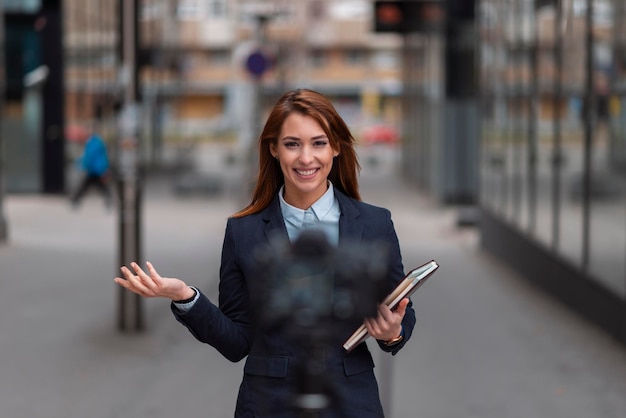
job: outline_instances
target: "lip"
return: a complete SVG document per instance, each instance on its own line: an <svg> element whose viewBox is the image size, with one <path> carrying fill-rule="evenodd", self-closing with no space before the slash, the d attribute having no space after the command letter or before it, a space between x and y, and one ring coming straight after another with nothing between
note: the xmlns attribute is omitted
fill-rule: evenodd
<svg viewBox="0 0 626 418"><path fill-rule="evenodd" d="M294 169L295 172L299 177L304 178L309 178L315 175L321 169L317 168L312 168L310 169Z"/></svg>

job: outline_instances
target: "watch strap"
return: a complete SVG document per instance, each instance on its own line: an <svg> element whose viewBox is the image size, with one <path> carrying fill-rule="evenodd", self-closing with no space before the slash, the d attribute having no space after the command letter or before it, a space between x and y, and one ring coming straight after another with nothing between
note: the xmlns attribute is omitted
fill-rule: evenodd
<svg viewBox="0 0 626 418"><path fill-rule="evenodd" d="M397 337L390 340L384 342L385 345L388 346L392 346L397 344L401 342L403 339L404 338L402 334Z"/></svg>

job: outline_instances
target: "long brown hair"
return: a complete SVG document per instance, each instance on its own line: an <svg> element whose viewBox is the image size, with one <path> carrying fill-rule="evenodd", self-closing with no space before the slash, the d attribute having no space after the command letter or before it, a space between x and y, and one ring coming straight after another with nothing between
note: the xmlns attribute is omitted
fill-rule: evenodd
<svg viewBox="0 0 626 418"><path fill-rule="evenodd" d="M276 193L284 183L284 179L280 166L270 152L270 144L276 145L285 119L291 114L295 112L311 117L317 121L324 130L333 149L339 152L338 156L334 158L333 165L328 177L334 187L348 196L360 200L357 177L360 171L360 165L354 147L355 140L345 122L339 115L328 98L318 92L307 89L297 89L283 94L271 111L258 142L259 150L259 168L256 185L251 203L246 207L233 215L233 217L241 217L259 212L268 206Z"/></svg>

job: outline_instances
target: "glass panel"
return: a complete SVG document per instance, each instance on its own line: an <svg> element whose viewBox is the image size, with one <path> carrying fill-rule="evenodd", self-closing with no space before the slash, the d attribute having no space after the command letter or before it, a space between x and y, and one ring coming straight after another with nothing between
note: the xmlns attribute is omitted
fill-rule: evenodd
<svg viewBox="0 0 626 418"><path fill-rule="evenodd" d="M509 22L508 15L509 7L503 0L493 0L481 3L481 16L483 28L488 28L483 33L485 37L481 46L482 58L481 62L483 66L481 73L484 81L481 85L485 90L483 105L483 116L485 120L482 153L483 162L482 175L482 192L483 204L495 212L504 215L506 210L509 183L506 175L507 165L507 150L509 134L509 105L510 81L509 58L507 52L508 43L505 28Z"/></svg>
<svg viewBox="0 0 626 418"><path fill-rule="evenodd" d="M410 156L419 159L420 157L418 140L423 137L416 123L417 115L421 114L419 107L421 99L419 92L418 69L422 63L420 59L420 47L415 36L408 35L404 44L402 64L404 77L403 82L405 89L402 99L403 115L404 113L402 131L407 133L402 140L403 156ZM405 175L409 178L415 181L419 178L416 170L422 164L422 160L415 163L411 162L412 158L402 158L402 168ZM411 135L412 131L417 134Z"/></svg>
<svg viewBox="0 0 626 418"><path fill-rule="evenodd" d="M562 81L563 97L567 104L562 121L562 139L563 161L561 174L563 181L560 191L562 204L559 219L559 249L563 256L577 266L581 266L583 247L583 203L581 197L583 169L584 135L583 112L583 100L585 92L585 69L586 51L585 47L586 27L585 17L586 9L580 2L563 2L563 66Z"/></svg>
<svg viewBox="0 0 626 418"><path fill-rule="evenodd" d="M498 190L497 181L502 176L498 176L498 114L497 110L502 108L497 104L499 97L499 78L500 62L499 43L501 39L499 32L501 26L497 12L497 0L482 1L480 8L479 23L480 27L479 36L480 57L479 61L481 66L479 73L481 89L481 127L481 160L479 165L481 185L479 189L481 206L493 210L497 209L495 204Z"/></svg>
<svg viewBox="0 0 626 418"><path fill-rule="evenodd" d="M33 13L39 11L41 4L41 0L4 0L4 10L8 12L12 12Z"/></svg>
<svg viewBox="0 0 626 418"><path fill-rule="evenodd" d="M442 60L439 58L444 56L444 43L440 36L434 35L428 35L426 42L426 60L427 66L424 84L425 104L427 107L425 114L428 119L423 122L427 128L424 145L422 152L427 158L427 164L423 166L427 170L424 174L427 184L429 190L442 192L443 188L441 184L440 164L433 162L441 162L444 158L439 154L446 151L439 148L439 141L435 138L442 138L444 134L443 128L441 123L444 115L444 79L443 75L445 71Z"/></svg>
<svg viewBox="0 0 626 418"><path fill-rule="evenodd" d="M435 162L439 160L436 138L440 137L439 122L441 118L443 82L440 58L442 54L442 41L435 36L426 36L411 34L406 37L404 55L405 92L406 100L403 111L409 116L403 121L403 132L407 133L403 151L405 156L413 156L409 158L403 158L403 169L407 176L415 180L416 184L430 192L436 193L442 188L435 183L442 179L437 172L441 167Z"/></svg>
<svg viewBox="0 0 626 418"><path fill-rule="evenodd" d="M20 192L35 193L40 191L41 181L39 177L40 157L40 140L41 134L40 129L42 118L42 83L29 87L24 87L24 79L26 75L36 70L40 65L40 45L39 38L32 25L21 21L6 22L5 32L6 40L6 103L3 111L2 134L4 139L5 155L12 157L5 160L6 178L6 187L9 192Z"/></svg>
<svg viewBox="0 0 626 418"><path fill-rule="evenodd" d="M595 123L591 154L592 177L590 221L590 273L611 290L626 297L626 216L623 211L626 204L625 185L626 170L624 149L626 124L622 108L623 86L626 79L626 71L623 60L615 62L613 57L622 57L626 40L623 30L626 6L623 1L615 2L615 11L612 2L596 0L594 4L594 23L596 36L594 42Z"/></svg>
<svg viewBox="0 0 626 418"><path fill-rule="evenodd" d="M506 77L505 81L508 103L508 136L505 151L505 177L507 181L507 185L504 190L504 211L507 218L513 223L522 226L523 222L522 215L526 210L527 173L526 169L529 117L529 87L531 62L529 51L530 38L529 25L530 16L527 15L526 0L507 3L505 13L507 21L505 29L505 53L507 58Z"/></svg>
<svg viewBox="0 0 626 418"><path fill-rule="evenodd" d="M562 116L563 101L557 95L557 65L556 48L557 36L556 32L558 15L554 5L548 5L537 9L536 14L537 52L537 66L536 73L537 77L536 128L536 150L537 154L536 163L536 203L535 224L532 232L535 237L547 247L554 244L553 212L554 206L554 182L553 161L555 138L559 133L555 131L557 127L555 121Z"/></svg>
<svg viewBox="0 0 626 418"><path fill-rule="evenodd" d="M519 113L517 117L517 123L513 158L514 168L514 182L516 194L514 198L514 219L523 231L531 228L530 222L531 216L534 212L534 202L531 198L535 191L535 185L532 181L534 173L530 166L531 160L530 152L535 142L535 121L533 116L536 91L534 69L535 19L534 8L534 0L522 0L517 3L516 11L517 21L517 48L519 57L518 68L517 90L519 99Z"/></svg>

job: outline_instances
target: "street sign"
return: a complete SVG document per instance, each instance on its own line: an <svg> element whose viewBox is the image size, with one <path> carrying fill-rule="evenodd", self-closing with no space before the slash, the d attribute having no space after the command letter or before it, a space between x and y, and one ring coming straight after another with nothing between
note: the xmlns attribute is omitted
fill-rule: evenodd
<svg viewBox="0 0 626 418"><path fill-rule="evenodd" d="M257 50L253 50L247 58L245 64L246 69L253 77L257 78L261 78L266 71L271 68L272 64L272 60L267 53L260 49L255 49Z"/></svg>

